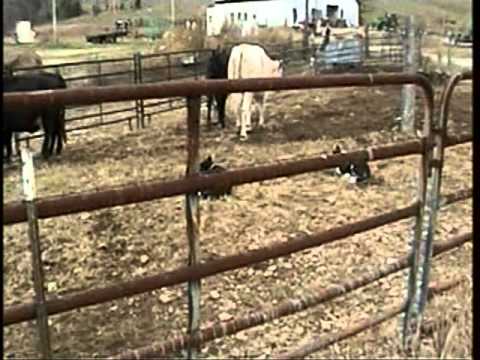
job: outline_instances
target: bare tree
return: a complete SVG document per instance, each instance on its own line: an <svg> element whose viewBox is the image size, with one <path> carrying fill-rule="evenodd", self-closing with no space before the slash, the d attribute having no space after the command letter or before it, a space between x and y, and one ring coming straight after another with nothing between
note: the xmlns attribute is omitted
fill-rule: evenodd
<svg viewBox="0 0 480 360"><path fill-rule="evenodd" d="M118 9L118 5L117 0L105 0L106 9L108 12L108 10L112 12L112 13L116 13L116 12Z"/></svg>

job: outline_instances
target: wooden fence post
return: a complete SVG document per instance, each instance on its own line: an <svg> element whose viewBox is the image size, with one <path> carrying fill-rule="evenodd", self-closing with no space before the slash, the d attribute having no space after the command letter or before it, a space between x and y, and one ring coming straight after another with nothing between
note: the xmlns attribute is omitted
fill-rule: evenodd
<svg viewBox="0 0 480 360"><path fill-rule="evenodd" d="M167 59L167 79L169 82L172 78L171 67L171 59L170 54L168 54L166 55ZM173 107L172 99L173 98L169 97L169 108L172 109Z"/></svg>
<svg viewBox="0 0 480 360"><path fill-rule="evenodd" d="M188 127L187 152L188 150L186 176L188 177L196 174L199 170L199 152L200 130L200 117L201 97L187 97ZM199 233L200 219L199 198L197 193L186 194L186 209L187 235L189 246L188 266L192 266L198 264L200 257ZM200 329L200 289L201 281L197 280L188 283L188 299L189 315L188 332L190 336L194 336ZM200 349L188 346L187 359L196 359Z"/></svg>
<svg viewBox="0 0 480 360"><path fill-rule="evenodd" d="M142 54L138 52L138 80L140 84L143 83L143 75ZM141 127L145 129L145 115L144 100L140 99L140 117Z"/></svg>
<svg viewBox="0 0 480 360"><path fill-rule="evenodd" d="M49 336L48 316L45 302L44 283L44 277L41 256L41 251L39 235L39 230L37 210L35 202L36 194L34 172L32 153L27 149L21 148L22 172L22 179L28 222L28 231L32 256L32 268L35 296L35 308L37 319L37 324L39 336L39 342L40 350L44 359L51 359L50 334Z"/></svg>
<svg viewBox="0 0 480 360"><path fill-rule="evenodd" d="M99 86L103 86L103 81L102 74L101 63L100 60L97 64L97 73L99 81L98 80ZM99 103L100 119L100 123L103 123L103 103L101 102ZM96 60L99 60L98 55L97 53L96 56Z"/></svg>
<svg viewBox="0 0 480 360"><path fill-rule="evenodd" d="M369 48L370 44L369 25L370 24L368 24L366 25L365 26L365 30L364 49L365 59L368 59L370 56Z"/></svg>
<svg viewBox="0 0 480 360"><path fill-rule="evenodd" d="M136 84L140 84L143 82L142 69L142 59L141 54L138 52L133 55L134 71L134 79ZM141 128L145 128L144 119L144 100L135 100L136 110L136 117L137 129Z"/></svg>
<svg viewBox="0 0 480 360"><path fill-rule="evenodd" d="M403 86L402 91L402 120L401 127L403 131L412 132L414 131L415 117L415 108L416 88L414 84L408 84ZM416 73L417 69L416 52L417 49L415 43L414 15L406 18L406 35L404 41L404 63L405 71L411 73Z"/></svg>

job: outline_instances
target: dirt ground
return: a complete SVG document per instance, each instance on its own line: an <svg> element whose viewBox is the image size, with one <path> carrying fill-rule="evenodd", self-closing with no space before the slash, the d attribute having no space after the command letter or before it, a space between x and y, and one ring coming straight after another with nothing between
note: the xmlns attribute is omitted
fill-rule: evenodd
<svg viewBox="0 0 480 360"><path fill-rule="evenodd" d="M201 260L206 261L222 256L252 250L302 234L311 234L411 204L414 200L418 157L411 156L371 163L373 178L367 186L351 185L327 171L236 187L232 196L224 200L201 202ZM187 243L183 196L151 202L43 220L40 225L47 291L64 294L174 269L187 263ZM397 142L410 138L392 130L392 121L398 114L400 90L394 87L379 87L279 92L271 95L265 129L254 131L247 143L238 142L232 120L227 131L202 129L201 157L213 154L217 162L229 168L234 168L309 157L330 152L337 143L350 150ZM327 286L356 276L406 254L413 220L405 220L321 247L205 279L202 283L202 326L245 314L253 309L306 293L310 286ZM36 181L39 196L92 190L106 186L150 179L174 179L185 175L186 133L185 109L153 117L150 128L131 132L126 125L116 125L71 135L63 155L49 163L36 161ZM104 356L162 341L175 332L185 332L187 321L186 285L182 285L53 316L49 320L55 357ZM328 303L204 345L201 352L206 358L263 357L294 348L311 337L336 331L403 300L406 272L402 272ZM433 264L432 281L441 281L459 277L465 280L462 286L436 299L427 309L427 318L448 319L452 328L447 357L471 357L471 248L470 244L441 256ZM26 224L4 227L4 302L7 306L32 300L31 265ZM397 319L314 354L316 358L359 358L402 357L398 349ZM443 186L445 194L472 186L471 144L447 149ZM440 212L436 242L471 230L471 201L451 205ZM37 338L35 322L4 327L4 349L6 354L35 356ZM455 134L471 131L471 84L456 89L451 110L450 131ZM21 198L19 167L4 169L4 202ZM443 349L438 332L423 339L422 357L436 357Z"/></svg>

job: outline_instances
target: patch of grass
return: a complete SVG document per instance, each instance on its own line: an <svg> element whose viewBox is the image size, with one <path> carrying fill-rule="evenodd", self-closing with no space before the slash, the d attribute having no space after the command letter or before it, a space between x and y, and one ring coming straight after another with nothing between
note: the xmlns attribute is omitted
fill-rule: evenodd
<svg viewBox="0 0 480 360"><path fill-rule="evenodd" d="M87 48L89 47L87 43L76 42L72 41L60 41L56 42L52 41L50 41L43 43L40 47L44 49L54 50L59 49L78 49Z"/></svg>
<svg viewBox="0 0 480 360"><path fill-rule="evenodd" d="M4 181L3 192L4 192L4 196L8 197L13 194L16 193L17 188L15 183L10 181Z"/></svg>
<svg viewBox="0 0 480 360"><path fill-rule="evenodd" d="M472 17L472 1L448 0L426 0L421 2L413 0L392 1L390 0L371 0L366 2L366 10L364 14L365 20L369 22L379 16L383 16L385 12L396 13L402 15L415 15L418 20L425 23L430 30L439 31L443 31L443 20L446 18L451 19L456 21L459 27L463 27L467 26Z"/></svg>

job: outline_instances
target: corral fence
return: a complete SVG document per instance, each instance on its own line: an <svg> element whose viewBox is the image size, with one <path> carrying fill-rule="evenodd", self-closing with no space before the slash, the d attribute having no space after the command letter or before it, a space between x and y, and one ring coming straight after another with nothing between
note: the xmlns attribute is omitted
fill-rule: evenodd
<svg viewBox="0 0 480 360"><path fill-rule="evenodd" d="M60 90L51 92L4 94L4 103L7 107L30 106L46 106L56 104L92 104L96 102L157 99L176 97L187 97L187 161L185 178L171 181L153 181L36 199L26 185L26 200L4 204L3 225L28 221L34 267L35 301L9 306L4 310L4 327L37 318L43 356L48 358L51 354L49 339L48 317L71 310L188 282L189 316L189 332L139 349L130 350L111 356L112 359L148 358L166 356L186 348L190 357L195 357L202 344L312 307L343 295L404 269L410 268L407 281L408 288L405 302L375 317L335 334L314 339L305 346L273 358L297 358L311 353L400 314L403 345L409 349L417 329L421 328L422 315L429 292L429 271L432 257L458 247L472 239L472 232L459 235L433 245L437 214L440 208L472 197L472 188L449 194L441 194L441 185L444 151L448 147L473 141L471 134L448 136L447 125L449 104L454 87L461 80L472 79L472 73L462 73L452 78L447 85L441 99L441 111L438 117L434 116L434 93L431 83L424 76L416 74L361 74L259 79L177 81L164 84L151 84ZM422 89L425 111L422 136L417 140L358 151L227 171L223 173L206 176L199 175L200 119L200 95L252 91L271 91L336 87L400 85L415 84ZM319 171L336 167L348 160L366 160L373 161L417 154L421 159L418 170L417 196L410 205L310 235L298 237L285 243L276 243L260 249L219 258L200 264L199 236L199 191L220 187L227 187ZM44 292L38 220L76 213L142 202L180 195L186 196L185 209L189 247L188 266L110 285L46 299ZM408 255L380 267L373 271L326 288L311 288L308 296L285 300L279 304L263 307L246 315L200 329L200 280L206 277L331 243L384 225L415 217ZM448 289L458 282L439 285L436 289ZM28 172L28 160L24 168Z"/></svg>
<svg viewBox="0 0 480 360"><path fill-rule="evenodd" d="M203 78L206 74L206 64L214 49L193 49L182 51L152 54L135 53L132 57L126 57L111 59L95 59L16 69L12 70L13 74L41 71L55 72L63 76L69 88L78 88L88 86L98 86L140 84L162 81L197 79ZM88 106L67 106L67 132L85 130L115 124L128 122L129 128L143 128L150 123L153 115L183 108L187 105L183 98L170 98L159 100L139 100L123 102L121 107L116 104L108 104L100 103ZM371 72L380 70L387 71L400 71L403 65L398 60L402 52L398 48L398 41L386 33L385 37L373 38L365 44L367 56L360 69L356 66L355 71ZM308 61L318 49L316 44L304 49L302 41L293 41L283 44L262 44L270 55L284 59L286 65L285 74L289 76L309 71L313 64ZM320 68L318 64L313 66L316 72L328 73L344 72L346 67L326 65ZM342 62L351 64L349 51L340 54L328 53ZM17 140L29 140L43 137L42 133L19 136ZM224 45L229 48L239 43L229 42ZM349 70L353 69L348 65Z"/></svg>
<svg viewBox="0 0 480 360"><path fill-rule="evenodd" d="M357 72L385 71L400 72L405 70L408 61L407 57L410 52L414 52L418 54L419 61L421 64L421 55L422 33L415 33L415 43L414 48L410 48L408 42L410 32L415 32L408 22L402 26L403 31L397 32L387 32L371 30L369 26L365 26L365 33L362 37L355 31L344 33L331 40L325 47L320 46L315 48L312 54L311 64L315 73L336 73L344 71Z"/></svg>

